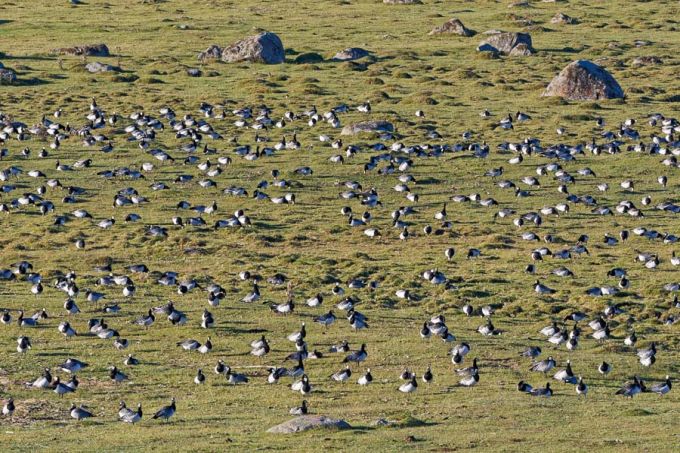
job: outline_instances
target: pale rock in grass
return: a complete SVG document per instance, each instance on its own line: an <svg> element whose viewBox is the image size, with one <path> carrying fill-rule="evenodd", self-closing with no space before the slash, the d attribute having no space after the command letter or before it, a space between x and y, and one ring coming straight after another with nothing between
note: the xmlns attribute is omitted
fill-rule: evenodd
<svg viewBox="0 0 680 453"><path fill-rule="evenodd" d="M342 430L351 429L351 425L344 420L331 418L323 415L302 415L281 424L274 426L266 431L270 433L282 433L286 434L302 432L312 429L323 429Z"/></svg>
<svg viewBox="0 0 680 453"><path fill-rule="evenodd" d="M452 18L440 26L436 27L429 32L429 35L446 34L453 34L462 36L467 37L473 36L475 32L465 27L463 22L456 18Z"/></svg>
<svg viewBox="0 0 680 453"><path fill-rule="evenodd" d="M222 49L221 60L229 63L240 62L249 62L269 64L280 64L284 62L285 58L285 51L281 40L278 35L270 32L263 32L256 35L250 36L243 39Z"/></svg>
<svg viewBox="0 0 680 453"><path fill-rule="evenodd" d="M577 60L566 66L550 83L541 96L558 96L570 100L593 100L619 98L624 98L624 93L621 87L611 74L601 67L591 61L583 60Z"/></svg>

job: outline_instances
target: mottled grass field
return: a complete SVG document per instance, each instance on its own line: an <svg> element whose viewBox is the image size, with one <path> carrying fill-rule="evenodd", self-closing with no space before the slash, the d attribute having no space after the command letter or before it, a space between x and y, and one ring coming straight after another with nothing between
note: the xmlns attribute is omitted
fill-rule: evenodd
<svg viewBox="0 0 680 453"><path fill-rule="evenodd" d="M391 120L405 144L433 142L425 134L434 128L444 137L439 143L464 143L463 131L492 146L488 159L473 159L469 152L448 153L437 159L417 159L411 172L420 201L409 221L414 238L400 242L389 213L410 202L392 189L397 177L362 172L376 137L344 138L363 149L343 166L327 161L336 151L318 140L319 134L340 135L325 123L309 129L303 121L266 133L273 142L296 131L303 148L250 162L233 155L234 142L253 145L255 131L234 128L235 117L209 120L226 140L208 143L235 159L207 190L198 186L199 169L182 165L181 142L165 131L154 144L177 158L175 165L160 165L143 180L103 180L96 172L148 162L152 158L125 140L124 124L104 130L117 147L106 155L70 139L45 159L37 159L41 141L5 143L11 154L0 165L37 169L88 191L79 205L63 205L61 191L47 191L59 214L84 207L98 220L115 215L119 222L109 231L88 220L73 220L59 229L32 207L0 216L0 269L26 259L45 277L45 292L37 299L26 282L0 283L0 308L32 312L44 307L52 316L33 331L0 325L0 400L12 396L18 405L13 419L0 418L0 444L8 451L63 450L314 450L369 451L478 449L484 451L678 451L680 394L643 394L630 401L613 393L636 373L651 383L680 375L678 326L661 325L656 315L666 316L672 297L661 286L680 279L669 263L672 246L636 237L616 248L602 245L601 236L640 226L678 235L679 221L669 213L652 209L660 201L679 201L680 170L661 166L662 157L638 153L583 155L561 165L571 173L589 166L598 177L577 177L572 193L593 195L603 207L652 196L644 218L598 216L579 204L563 217L545 217L542 227L517 230L509 219L492 221L497 207L450 203L451 230L440 236L424 236L422 228L452 195L478 193L523 213L565 201L553 177L545 176L530 198L518 198L481 175L492 167L505 166L505 177L516 182L550 161L534 156L513 167L496 145L536 136L545 147L560 141L573 144L602 141L594 119L603 117L614 132L626 118L637 118L642 141L659 132L646 124L650 114L679 115L678 1L529 3L529 7L510 7L507 1L427 1L421 5L387 5L377 1L86 1L75 7L65 1L15 0L0 4L0 62L17 72L19 84L0 87L0 111L30 125L63 107L62 123L82 126L92 96L107 113L142 111L156 116L163 105L198 117L200 101L236 107L268 105L278 120L284 112L372 102L370 118ZM178 297L175 290L136 276L137 296L124 302L119 288L104 288L109 303L121 301L122 312L104 317L132 343L126 351L115 351L110 342L83 335L67 340L57 331L65 295L50 285L58 270L75 270L81 290L93 288L98 275L92 269L111 256L115 274L136 263L223 285L228 296L214 312L217 327L209 332L198 327L207 297L203 290ZM287 411L303 398L289 389L289 377L274 387L266 383L266 365L279 365L294 346L285 337L306 321L310 347L324 351L346 338L354 348L366 342L369 356L344 386L328 378L343 367L337 353L305 364L315 391L307 397L312 412L346 419L355 430L284 435L265 434L267 428L290 418ZM611 72L626 92L626 100L575 103L539 96L552 77L574 59L593 59ZM598 344L585 326L579 350L552 349L537 331L576 309L594 315L611 302L625 302L627 313L614 319L612 340ZM195 56L211 44L226 45L258 29L277 32L287 50L285 65L200 63ZM515 391L519 379L540 387L549 379L528 371L530 362L517 354L529 344L540 345L563 366L567 358L591 388L587 398L578 398L573 386L554 382L555 397L544 401ZM441 312L458 340L470 343L481 367L478 387L459 388L445 342L419 338L422 322ZM311 321L340 300L330 295L334 282L357 277L380 281L378 290L347 290L361 300L358 309L369 317L370 329L353 332L343 318L327 330ZM591 236L590 253L565 263L550 259L538 264L537 277L559 292L546 298L533 292L534 277L522 272L537 244L521 240L523 230L557 236L552 251L572 246L583 232ZM179 200L220 206L208 223L244 208L254 225L242 230L176 229L169 224ZM337 198L346 179L379 190L384 207L371 210L382 237L373 241L347 224L339 209L346 204L363 213L360 203ZM63 397L22 386L71 355L89 363L76 394ZM484 30L529 31L537 53L532 57L491 59L475 51ZM292 280L296 313L274 317L267 304L285 302L285 288L263 284L261 303L248 305L238 302L251 288L237 277L244 268L268 277L280 271ZM251 190L274 169L295 183L292 189L266 189L271 196L294 192L299 202L291 206L223 195L222 189L234 184ZM187 326L176 327L161 318L148 331L129 322L170 299L190 317ZM640 346L656 340L660 349L655 366L645 370L624 342L627 316L634 316ZM618 283L605 275L613 267L626 267L632 286L612 299L585 296L586 287ZM484 319L462 315L459 306L503 305L492 319L503 335L486 338L474 332ZM408 396L397 391L404 366L422 374L430 363L435 382ZM106 42L114 56L108 58L55 56L52 48ZM475 37L428 36L429 30L454 16L479 33ZM211 371L218 358L252 378L248 385L232 387ZM132 186L152 202L135 208L111 208L116 191ZM117 422L117 405L122 398L132 407L142 401L146 418L135 427ZM202 342L211 334L214 352L203 356L182 351L174 343L192 337ZM350 46L367 48L373 56L353 63L328 62L336 52ZM419 274L436 267L458 284L457 292L427 283ZM510 131L492 128L504 115L521 110L534 118ZM167 425L148 418L172 397L177 397L178 413ZM101 316L82 296L77 301L83 311L70 322L84 333L88 319ZM249 343L264 332L273 351L263 360L249 355ZM633 262L636 250L660 254L661 266L652 272ZM87 404L98 417L78 423L67 415L71 402ZM92 157L92 168L55 175L55 160L66 164ZM94 60L122 67L118 74L88 74L83 65ZM36 189L38 182L23 175L15 193L0 194L1 203ZM125 369L130 382L115 385L106 376L110 363ZM15 352L17 336L29 334L34 349L23 358ZM168 239L155 239L143 234L152 223L170 227ZM327 61L316 64L296 64L297 55L316 51ZM309 309L303 301L319 291L327 295L323 307ZM549 21L559 11L579 19L574 25L555 25ZM631 61L640 56L658 56L663 64L637 67ZM369 366L375 383L365 389L354 383ZM563 280L549 272L564 263L576 276ZM343 125L367 118L354 110L340 117ZM199 366L207 373L207 385L195 386L192 380ZM178 174L193 174L196 181L185 185L171 184ZM144 220L134 225L121 222L128 212L138 212ZM409 288L418 300L398 300L394 291ZM121 363L132 352L143 364L131 369ZM626 194L618 184L625 179L635 180L635 192ZM614 366L607 378L596 371L603 359ZM313 167L311 177L292 173L300 165ZM464 259L471 246L483 251L477 260ZM171 189L153 192L150 183L166 181ZM84 236L89 247L77 251L72 242ZM655 180L662 173L670 180L664 191ZM186 68L201 68L201 78L188 77ZM449 246L458 252L450 263L443 256ZM373 426L381 418L396 422L390 427ZM27 161L18 154L27 145L33 152ZM609 182L609 192L596 191L600 182ZM478 115L484 108L494 115L487 120Z"/></svg>

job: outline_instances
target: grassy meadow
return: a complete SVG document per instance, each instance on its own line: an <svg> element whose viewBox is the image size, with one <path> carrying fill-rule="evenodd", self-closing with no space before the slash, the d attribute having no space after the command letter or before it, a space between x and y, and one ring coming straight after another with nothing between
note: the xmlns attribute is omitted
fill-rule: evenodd
<svg viewBox="0 0 680 453"><path fill-rule="evenodd" d="M599 216L581 204L562 217L545 216L542 227L515 228L510 219L492 219L499 208L511 207L521 214L565 201L553 176L545 176L529 198L518 198L482 175L491 168L505 166L503 178L517 182L550 161L533 155L519 165L508 165L511 152L498 152L497 145L537 137L545 148L560 141L574 145L602 139L594 120L604 117L607 131L634 117L643 141L659 131L646 124L650 114L678 115L680 108L680 5L677 1L539 2L513 7L506 1L425 1L420 5L388 5L376 0L218 1L85 0L79 5L43 0L9 0L0 4L0 62L17 72L18 84L0 86L0 112L30 125L63 107L62 124L83 125L92 96L106 113L143 111L156 117L161 106L199 118L201 101L232 108L270 106L273 119L316 105L321 113L343 102L353 107L370 100L373 112L340 114L343 125L369 118L391 120L402 143L468 143L460 135L470 130L473 142L488 142L492 151L487 159L473 159L467 151L414 161L412 190L420 195L416 214L406 218L413 237L401 242L389 213L411 203L393 189L398 178L363 172L376 136L342 137L363 149L342 166L328 161L338 151L318 140L319 134L340 135L324 122L310 129L303 120L264 132L274 143L296 131L302 148L249 162L232 153L237 144L254 144L255 130L234 127L235 116L208 120L225 139L207 143L235 159L208 189L197 185L202 173L193 165L182 165L184 155L168 126L151 146L167 150L177 162L160 165L139 180L104 180L96 172L153 161L122 131L129 119L102 130L117 146L109 155L82 146L75 136L43 160L36 154L48 141L6 142L9 154L0 165L40 170L64 184L88 189L77 205L62 204L63 191L47 189L58 215L86 208L96 220L73 219L61 228L28 206L0 216L0 270L26 259L44 276L45 292L36 298L26 282L0 282L0 311L25 309L29 315L44 307L51 316L33 330L0 324L0 401L13 396L18 407L13 418L0 418L0 443L7 451L240 450L440 451L475 449L479 451L677 451L680 441L680 392L639 395L630 401L613 393L636 373L650 383L680 376L679 325L662 325L672 298L662 285L680 280L669 261L673 246L635 236L613 248L602 244L602 236L641 226L679 235L680 222L671 213L652 209L660 201L680 202L680 169L661 166L662 157L640 153L581 155L561 165L578 179L569 192L597 197L598 205L611 207L628 198L643 209L645 217ZM346 338L354 349L366 342L369 356L345 385L328 378L343 367L339 353L305 363L314 391L307 398L312 412L345 419L356 429L283 435L267 434L265 429L289 419L288 408L301 404L302 396L289 389L290 377L273 386L266 383L266 366L279 365L295 346L285 338L306 321L310 348L322 351ZM132 345L118 352L109 341L82 335L66 340L57 330L66 296L50 284L59 270L75 270L80 288L106 292L108 303L121 302L120 313L103 315ZM577 59L591 59L609 70L626 92L626 100L572 102L539 96L547 84L566 64ZM96 267L111 257L114 275L135 263L222 285L228 292L219 308L208 307L204 290L183 295L136 274L137 295L125 301L118 287L95 288ZM538 330L577 309L594 316L612 302L625 303L626 312L612 321L613 339L602 343L592 339L586 325L578 350L553 349ZM286 49L286 63L279 65L200 63L195 56L211 44L226 45L261 28L279 34ZM423 322L442 312L453 334L473 347L463 366L478 358L481 382L474 388L458 388L447 343L418 336ZM380 282L376 291L346 289L361 301L357 308L369 318L370 329L353 332L343 316L327 330L311 321L341 300L330 293L333 285L357 277ZM339 211L345 204L361 215L360 202L337 197L349 179L377 189L384 207L370 210L383 237L371 239L350 226ZM196 205L218 202L218 213L204 216L209 224L243 208L254 224L244 229L177 228L169 224L181 199ZM578 397L573 387L528 371L531 362L517 354L528 345L539 345L563 367L568 358L590 388L587 398ZM70 356L88 362L77 393L63 397L22 385ZM486 29L530 32L537 53L533 56L491 58L475 50ZM237 276L245 268L266 278L280 271L292 281L296 313L275 317L268 304L285 302L285 288L262 283L262 301L249 305L239 301L252 287ZM294 184L290 189L267 188L269 196L296 193L296 205L283 205L222 194L232 184L252 191L274 168ZM500 206L448 203L452 230L428 237L421 230L452 195L474 193L497 200ZM536 277L523 273L533 249L545 244L554 251L573 246L582 233L590 235L589 255L537 263ZM190 317L187 326L177 327L160 318L148 331L129 322L170 299ZM656 340L660 349L655 366L643 369L631 348L623 346L628 316L635 318L640 347ZM614 266L627 269L632 286L611 299L585 296L585 288L618 283L605 275ZM475 332L485 319L465 316L459 307L501 304L492 321L504 334L487 338ZM404 366L421 374L431 364L435 382L407 396L397 391ZM106 42L112 57L55 56L53 48ZM456 16L477 36L428 36L429 30ZM117 421L118 401L144 405L145 419L134 427ZM151 201L141 206L112 208L114 194L130 186ZM252 381L234 388L211 370L219 358ZM519 379L540 387L550 380L556 393L551 399L532 398L515 390ZM205 356L183 351L174 344L190 337L202 342L211 334L215 349ZM71 318L72 326L85 334L87 319L103 316L81 296L76 301L83 312ZM458 285L454 292L424 281L420 273L436 267ZM353 62L331 62L332 55L347 47L365 47L372 56ZM522 110L533 117L508 132L493 127L503 116ZM167 425L148 418L175 396L179 412ZM0 195L0 203L35 190L41 181L21 175L17 191ZM98 417L78 423L68 416L70 402L87 404ZM273 350L263 360L249 354L249 343L265 333ZM634 262L636 251L658 253L662 263L653 272ZM121 67L119 74L89 74L83 66L95 60ZM55 161L67 164L90 157L93 167L57 174ZM554 245L522 241L524 231L555 235ZM113 363L130 376L129 382L113 384L105 369ZM34 348L23 357L14 352L18 335L29 335ZM198 326L205 307L215 315L216 327L208 332ZM315 64L295 63L300 54L318 52L326 61ZM146 236L148 225L168 226L168 239ZM662 65L635 66L632 62L637 56L659 56ZM559 292L539 297L532 289L536 278ZM327 298L321 307L311 309L303 302L319 291ZM365 389L355 383L368 366L376 381ZM562 26L549 21L559 11L579 20ZM559 278L550 272L564 264L576 274L573 278ZM192 380L199 366L206 372L207 385L197 387ZM95 223L114 215L118 221L111 230L101 230ZM121 364L129 352L143 363L130 369ZM394 291L409 288L417 300L399 300ZM614 367L605 378L596 369L604 359ZM131 211L143 216L138 224L121 221ZM636 181L632 194L618 186L626 178ZM189 184L171 183L180 174L195 175ZM479 259L464 259L472 246L483 251ZM589 166L597 177L579 177L575 171ZM149 184L165 181L170 189L153 192ZM309 165L315 174L303 177L293 171ZM665 191L655 180L662 173L669 177ZM457 250L450 263L443 254L448 246ZM188 77L187 68L200 68L202 77ZM78 237L87 240L83 251L72 245ZM652 196L652 206L639 206L644 195ZM442 134L441 141L426 137L431 129ZM27 160L19 154L26 145L33 151ZM396 422L391 426L374 426L382 418ZM602 181L610 184L609 192L596 191ZM488 108L492 118L478 116Z"/></svg>

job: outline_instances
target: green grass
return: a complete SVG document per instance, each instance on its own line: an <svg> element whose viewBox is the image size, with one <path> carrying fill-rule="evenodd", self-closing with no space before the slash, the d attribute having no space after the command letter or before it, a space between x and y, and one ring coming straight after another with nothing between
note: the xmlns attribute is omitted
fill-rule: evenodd
<svg viewBox="0 0 680 453"><path fill-rule="evenodd" d="M142 181L102 181L96 172L153 160L126 141L122 128L103 131L116 143L116 151L106 156L71 139L45 160L35 157L45 142L7 143L11 156L0 164L40 170L89 192L78 205L62 205L60 191L47 191L59 214L83 207L99 219L115 215L119 221L111 231L102 231L90 222L74 220L59 229L27 207L0 219L0 269L25 258L50 282L59 268L76 270L81 290L95 285L93 266L111 256L116 274L135 262L221 284L229 294L215 314L214 352L204 357L179 351L174 343L191 337L203 341L208 333L197 327L207 298L200 290L181 297L169 289L135 277L139 294L117 316L105 316L132 344L126 352L115 351L110 342L82 336L67 341L55 329L62 315L63 294L49 286L37 300L25 283L0 284L0 308L35 310L45 307L53 317L29 333L35 348L24 358L14 353L16 337L24 333L16 325L0 327L0 400L13 395L18 407L14 420L0 419L0 440L12 450L131 450L164 448L201 451L273 449L404 450L411 449L566 450L671 451L677 443L678 391L661 398L647 393L631 401L612 395L634 372L653 382L680 372L677 327L658 324L654 312L666 313L670 298L660 287L678 279L668 260L672 247L635 237L613 249L600 244L601 235L642 225L677 234L678 220L667 213L645 208L643 221L626 216L599 217L577 204L562 219L546 218L543 227L523 229L559 237L552 251L570 246L583 231L591 235L590 254L567 262L538 263L540 278L560 291L552 298L540 298L531 290L534 277L521 273L537 244L524 242L510 221L491 222L496 209L470 205L449 205L454 230L442 236L423 236L422 227L451 195L480 193L522 213L564 201L553 178L543 177L535 196L520 200L481 176L488 168L505 165L507 178L516 182L549 161L533 156L517 167L506 164L511 155L495 151L498 143L538 136L545 147L559 140L585 144L597 132L593 119L603 115L610 129L633 116L645 141L653 131L645 122L649 113L678 114L678 2L626 2L625 10L608 2L531 3L531 8L508 8L508 2L431 2L415 6L385 5L377 1L173 1L91 0L77 7L51 1L16 1L0 4L0 62L18 72L19 85L0 87L0 111L31 125L59 107L65 108L64 123L81 125L91 96L109 113L142 110L154 116L165 105L197 117L200 101L235 106L268 104L278 117L287 109L298 111L315 104L323 111L343 102L353 105L371 100L374 118L392 119L406 144L425 142L427 129L436 128L450 144L471 129L475 141L488 140L492 155L484 161L448 154L439 159L418 159L412 171L421 200L411 221L416 237L402 243L390 225L390 210L409 203L392 189L397 178L362 173L368 150L341 166L327 161L336 151L316 140L319 133L339 134L324 124L311 130L299 122L283 131L289 136L296 127L303 148L251 163L238 158L216 179L218 188L170 184L179 173L200 174L194 166L160 165ZM265 429L288 419L288 408L300 404L301 396L287 389L288 379L276 386L267 385L265 365L278 364L293 347L284 337L307 321L309 345L323 351L346 337L354 347L365 341L376 383L365 389L353 384L365 367L355 367L351 385L335 384L327 376L343 367L336 356L306 363L315 391L308 399L313 412L346 419L356 430L287 436L266 434ZM656 365L644 370L624 345L626 315L616 318L613 340L602 345L584 337L577 351L550 350L537 331L551 320L577 309L596 314L610 301L584 296L584 288L614 282L605 273L616 265L628 269L633 287L614 302L628 301L642 345L654 340L662 344ZM595 194L597 182L609 181L611 191L595 195L600 205L613 206L623 199L677 200L680 174L659 164L659 156L625 153L617 155L583 156L562 166L578 178L572 193ZM626 100L577 103L539 97L546 85L568 62L579 58L597 60L615 76L627 94ZM578 400L573 387L555 383L556 397L542 402L515 391L519 379L543 386L545 378L528 373L529 363L516 354L528 344L539 344L561 364L569 358L591 388L587 400ZM372 328L354 334L343 319L326 331L311 320L336 302L330 295L320 309L309 309L302 301L319 291L329 294L334 279L344 282L357 275L381 282L377 291L353 290ZM195 55L213 43L225 45L260 28L278 33L288 51L284 65L200 63ZM168 240L144 237L144 224L169 224L180 199L203 205L217 199L220 219L243 207L255 226L236 231L169 228ZM530 32L538 53L533 57L489 59L474 51L483 34L470 38L426 35L452 16L479 33L492 28ZM481 367L481 383L474 389L458 389L445 343L421 341L418 332L423 321L441 311L459 340L470 342ZM246 267L267 277L281 271L293 280L297 311L289 317L273 317L265 304L247 305L237 302L251 289L237 278ZM335 183L351 179L378 189L385 208L371 211L384 237L375 241L346 226L339 209L346 204L361 213L359 203L340 201ZM92 365L79 375L82 387L70 398L25 389L21 384L72 355ZM221 191L234 183L251 190L275 168L300 186L293 189L300 203L289 207L224 196ZM147 420L132 428L116 421L117 401L142 402L147 415L173 397L178 398L178 415L167 426ZM147 331L128 322L168 298L189 315L189 325L177 328L162 320ZM484 320L464 317L458 308L468 301L474 305L504 304L493 321L505 334L489 339L474 332ZM297 55L314 52L329 60L338 50L352 46L365 47L375 56L356 63L294 63ZM396 391L404 365L420 373L431 363L436 382L408 397ZM109 58L56 57L51 48L106 42L114 56ZM253 377L249 385L231 388L211 371L218 358ZM127 370L131 382L115 386L107 380L106 366L121 363L128 351L145 363ZM143 207L113 209L110 202L117 191L130 185L153 202ZM435 266L460 283L457 293L431 286L418 275ZM491 122L520 109L534 117L511 132L492 131ZM251 144L256 132L235 129L231 118L210 121L224 137ZM274 350L264 361L248 355L248 344L265 330ZM99 417L79 424L67 416L71 401L88 404ZM663 264L654 272L632 263L635 250L659 253ZM85 157L93 158L93 168L55 175L55 159L68 164ZM121 75L92 75L82 69L91 60L122 67ZM82 333L96 309L80 298L81 313L71 323ZM23 175L14 193L0 195L3 202L36 188L39 182ZM167 130L154 145L179 158L178 142ZM263 285L264 302L283 302L285 290ZM579 20L577 25L550 25L550 18L560 10ZM660 56L664 65L634 67L631 60L646 55ZM574 279L560 279L548 273L563 263L576 273ZM406 303L393 295L398 288L410 288L421 300ZM198 366L206 370L208 385L199 388L191 382ZM604 379L596 371L602 359L614 364L614 371ZM629 177L636 182L635 194L625 194L617 183ZM468 247L480 247L484 257L469 262L463 259ZM312 166L315 175L303 178L291 172L302 164ZM143 215L141 224L122 224L128 211ZM154 193L148 186L156 180L169 183L172 189ZM354 111L340 117L344 125L366 117ZM661 173L669 176L669 189L664 193L655 180ZM105 288L110 303L122 299L119 288ZM588 166L598 178L579 178L575 170ZM452 245L458 252L452 263L446 262L443 251ZM231 154L232 143L214 142L222 154ZM89 248L76 251L73 241L85 236ZM29 161L17 156L25 145L34 151ZM396 426L373 427L378 418L396 421ZM189 67L201 67L203 78L186 76ZM364 135L355 141L366 148L376 138ZM570 134L565 140L554 133L556 127L565 126ZM486 107L496 115L488 121L477 116ZM424 120L413 116L417 108L426 111ZM266 193L280 196L285 190L270 188ZM281 130L267 133L276 142ZM637 48L637 38L651 43Z"/></svg>

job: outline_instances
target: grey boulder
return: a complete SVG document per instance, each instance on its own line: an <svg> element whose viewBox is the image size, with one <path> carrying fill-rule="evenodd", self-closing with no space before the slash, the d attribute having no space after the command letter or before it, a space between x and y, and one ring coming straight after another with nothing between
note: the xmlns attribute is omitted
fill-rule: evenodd
<svg viewBox="0 0 680 453"><path fill-rule="evenodd" d="M452 18L446 22L442 25L436 27L429 32L429 35L444 34L453 34L468 37L473 36L475 32L465 27L463 22L456 18Z"/></svg>
<svg viewBox="0 0 680 453"><path fill-rule="evenodd" d="M490 51L508 55L510 55L513 49L522 43L524 46L521 51L523 55L531 55L534 51L532 44L531 36L526 33L504 32L489 34L479 45L477 50L482 51Z"/></svg>
<svg viewBox="0 0 680 453"><path fill-rule="evenodd" d="M306 431L312 429L333 429L338 430L351 429L351 426L345 420L331 418L323 415L304 415L292 419L288 421L270 428L266 432L273 433L296 433Z"/></svg>
<svg viewBox="0 0 680 453"><path fill-rule="evenodd" d="M577 60L566 66L550 83L541 96L558 96L570 100L592 100L622 98L624 97L624 93L621 87L611 74L603 68L592 62L587 60Z"/></svg>
<svg viewBox="0 0 680 453"><path fill-rule="evenodd" d="M281 40L276 34L269 32L263 32L256 35L247 37L233 44L222 49L221 59L226 62L230 63L237 62L251 62L269 64L279 64L284 62L284 48Z"/></svg>

